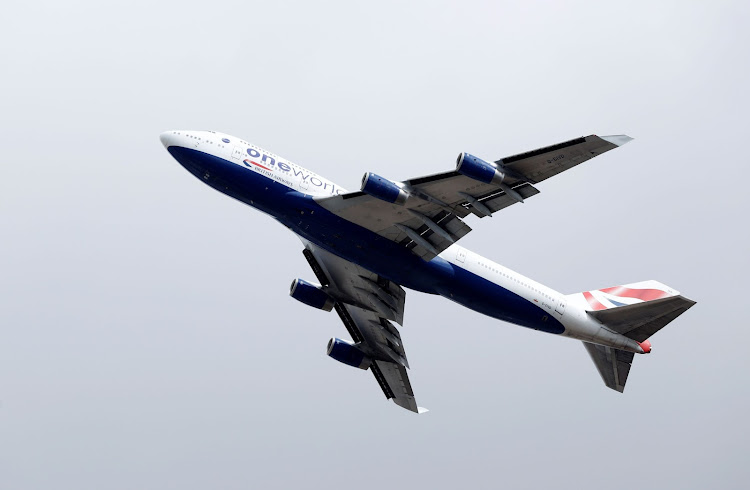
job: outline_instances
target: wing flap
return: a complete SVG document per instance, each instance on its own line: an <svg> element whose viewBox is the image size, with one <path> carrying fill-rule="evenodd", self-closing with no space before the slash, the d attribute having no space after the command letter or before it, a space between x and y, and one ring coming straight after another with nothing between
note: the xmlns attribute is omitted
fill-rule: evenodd
<svg viewBox="0 0 750 490"><path fill-rule="evenodd" d="M481 203L488 207L493 214L517 202L515 199L503 192L501 192L480 200ZM540 191L528 183L523 183L512 188L517 192L525 199L533 196L539 193Z"/></svg>

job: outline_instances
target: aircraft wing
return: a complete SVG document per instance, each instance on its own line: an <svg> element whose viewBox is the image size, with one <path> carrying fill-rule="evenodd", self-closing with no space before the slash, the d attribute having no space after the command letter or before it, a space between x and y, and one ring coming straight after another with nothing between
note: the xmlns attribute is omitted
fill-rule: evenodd
<svg viewBox="0 0 750 490"><path fill-rule="evenodd" d="M347 193L336 196L315 198L320 205L337 215L402 245L427 261L431 259L472 230L461 220L470 214L483 218L539 193L533 185L632 140L626 135L602 136L591 135L494 161L496 165L506 176L501 183L488 183L468 177L455 170L412 179L397 184L408 196L400 204L379 199L361 191Z"/></svg>
<svg viewBox="0 0 750 490"><path fill-rule="evenodd" d="M403 288L355 264L322 249L306 241L304 254L319 281L329 295L335 300L334 307L355 344L360 350L373 360L369 367L386 398L393 400L397 405L417 413L428 411L417 405L407 372L408 363L399 331L389 320L402 324L405 295Z"/></svg>

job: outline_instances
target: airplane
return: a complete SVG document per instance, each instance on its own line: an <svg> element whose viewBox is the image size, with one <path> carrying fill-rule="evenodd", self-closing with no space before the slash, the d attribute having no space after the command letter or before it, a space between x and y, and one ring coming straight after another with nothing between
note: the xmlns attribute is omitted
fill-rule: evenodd
<svg viewBox="0 0 750 490"><path fill-rule="evenodd" d="M325 311L336 311L352 340L333 338L327 344L327 355L348 366L371 371L387 399L412 412L422 413L428 410L418 406L407 372L409 364L397 325L403 325L405 289L439 295L484 315L532 329L582 341L606 386L623 393L634 355L651 353L650 337L696 303L670 287L653 280L564 295L456 244L472 229L463 221L470 216L482 219L539 194L536 184L630 141L627 135L601 136L591 135L489 162L468 153L459 153L455 169L398 182L368 172L363 175L360 190L349 192L325 178L242 139L218 132L173 130L161 133L160 139L165 148L191 174L218 191L273 217L302 239L303 253L318 283L296 278L291 285L290 296L304 304Z"/></svg>

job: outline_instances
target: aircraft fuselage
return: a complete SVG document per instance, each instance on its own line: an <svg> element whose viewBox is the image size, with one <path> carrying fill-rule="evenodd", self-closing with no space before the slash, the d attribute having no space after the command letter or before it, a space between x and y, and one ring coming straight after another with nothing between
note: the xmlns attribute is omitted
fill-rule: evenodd
<svg viewBox="0 0 750 490"><path fill-rule="evenodd" d="M328 180L260 148L235 137L209 131L169 131L161 135L161 140L175 159L197 178L215 189L271 216L306 241L373 272L404 287L426 293L440 295L482 314L529 328L643 354L638 343L606 328L588 316L580 299L564 295L457 245L452 245L430 261L425 261L397 243L335 215L317 203L315 199L347 192Z"/></svg>

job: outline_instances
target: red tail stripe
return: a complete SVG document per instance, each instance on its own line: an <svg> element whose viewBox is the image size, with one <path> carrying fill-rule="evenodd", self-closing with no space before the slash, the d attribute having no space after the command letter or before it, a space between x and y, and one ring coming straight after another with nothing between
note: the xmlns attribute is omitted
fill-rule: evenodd
<svg viewBox="0 0 750 490"><path fill-rule="evenodd" d="M622 286L610 287L612 288L601 289L600 291L616 296L640 299L644 301L649 301L662 298L669 295L665 292L657 289L632 289Z"/></svg>
<svg viewBox="0 0 750 490"><path fill-rule="evenodd" d="M594 310L601 310L606 309L608 308L601 303L595 298L593 296L590 292L583 292L582 294L589 304Z"/></svg>

